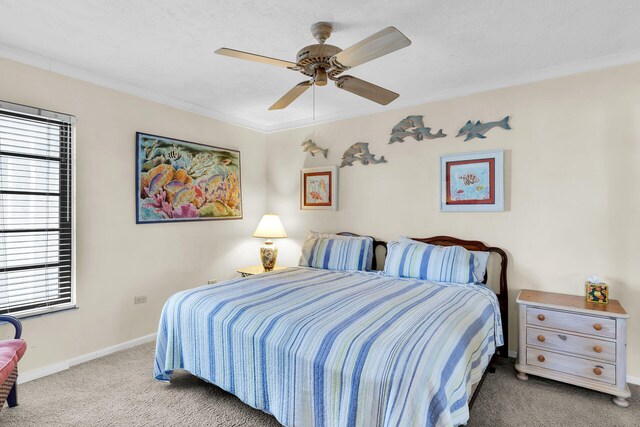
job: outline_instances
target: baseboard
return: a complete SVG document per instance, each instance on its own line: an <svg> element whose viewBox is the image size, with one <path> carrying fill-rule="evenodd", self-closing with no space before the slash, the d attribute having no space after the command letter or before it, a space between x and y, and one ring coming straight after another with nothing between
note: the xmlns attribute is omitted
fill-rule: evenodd
<svg viewBox="0 0 640 427"><path fill-rule="evenodd" d="M45 366L44 367L25 372L20 372L17 379L17 383L20 384L24 383L56 373L70 368L69 361L61 362Z"/></svg>
<svg viewBox="0 0 640 427"><path fill-rule="evenodd" d="M640 385L640 377L633 376L627 375L627 383L636 385ZM517 358L517 356L518 352L513 350L509 350L508 354L510 358Z"/></svg>
<svg viewBox="0 0 640 427"><path fill-rule="evenodd" d="M627 375L627 382L631 384L638 385L640 385L640 377L638 377Z"/></svg>
<svg viewBox="0 0 640 427"><path fill-rule="evenodd" d="M21 384L59 372L68 369L73 366L101 357L146 343L156 340L156 334L155 333L144 336L92 352L60 362L29 371L19 373L17 383Z"/></svg>

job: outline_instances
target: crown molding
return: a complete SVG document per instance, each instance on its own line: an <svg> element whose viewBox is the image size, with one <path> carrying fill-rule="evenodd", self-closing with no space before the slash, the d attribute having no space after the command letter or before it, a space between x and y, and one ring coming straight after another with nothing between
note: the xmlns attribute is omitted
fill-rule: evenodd
<svg viewBox="0 0 640 427"><path fill-rule="evenodd" d="M381 109L376 106L353 110L347 113L342 112L308 118L269 125L262 124L173 97L165 95L131 84L103 76L97 73L65 63L31 52L0 43L0 56L11 60L84 81L172 107L263 133L273 133L385 112L420 106L428 103L526 84L588 72L606 68L640 62L640 50L614 54L530 72L509 78L473 83L440 91L424 98L417 102L413 100L400 100L395 102L392 109Z"/></svg>
<svg viewBox="0 0 640 427"><path fill-rule="evenodd" d="M580 61L560 66L552 67L508 78L504 78L489 81L477 82L440 91L423 98L419 102L399 99L393 103L393 108L383 110L372 108L353 110L347 113L338 113L329 115L317 116L315 120L307 119L287 122L275 125L261 127L262 132L271 133L348 119L390 111L413 107L418 107L429 103L512 87L604 69L619 66L631 64L640 62L640 50L637 50Z"/></svg>
<svg viewBox="0 0 640 427"><path fill-rule="evenodd" d="M227 114L199 105L170 96L165 95L125 82L107 77L91 71L62 62L31 52L0 43L0 57L66 76L111 89L168 106L250 129L263 132L262 127L251 121Z"/></svg>

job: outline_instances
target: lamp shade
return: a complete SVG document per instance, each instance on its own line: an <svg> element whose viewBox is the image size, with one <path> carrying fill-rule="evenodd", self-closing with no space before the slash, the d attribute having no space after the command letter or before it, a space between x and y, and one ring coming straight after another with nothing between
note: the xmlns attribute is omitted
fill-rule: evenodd
<svg viewBox="0 0 640 427"><path fill-rule="evenodd" d="M286 238L287 236L278 215L266 214L261 220L252 237L265 238L269 239L274 238Z"/></svg>

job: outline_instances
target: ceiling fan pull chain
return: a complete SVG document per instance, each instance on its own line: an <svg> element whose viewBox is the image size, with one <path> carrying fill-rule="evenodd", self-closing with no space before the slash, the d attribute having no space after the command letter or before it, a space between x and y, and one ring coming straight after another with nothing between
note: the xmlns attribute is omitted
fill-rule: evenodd
<svg viewBox="0 0 640 427"><path fill-rule="evenodd" d="M312 102L313 105L312 110L312 120L316 121L315 120L315 83L312 88L312 99L313 97Z"/></svg>

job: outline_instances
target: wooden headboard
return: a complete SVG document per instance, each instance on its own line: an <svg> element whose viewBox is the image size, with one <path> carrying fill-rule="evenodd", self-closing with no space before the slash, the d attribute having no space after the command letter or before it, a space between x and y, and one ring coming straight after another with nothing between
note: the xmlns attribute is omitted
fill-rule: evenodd
<svg viewBox="0 0 640 427"><path fill-rule="evenodd" d="M501 248L495 247L490 247L479 241L466 240L448 236L434 236L436 237L418 238L410 238L414 240L425 243L442 246L461 246L468 250L488 252L497 254L501 259L501 264L499 278L499 293L497 293L500 308L504 341L504 345L498 348L498 353L503 357L508 357L508 294L507 273L508 259L506 253ZM377 240L372 237L374 241L374 256L372 265L372 269L376 270L379 264L378 259L378 247L385 247L384 255L386 258L386 242ZM360 235L348 232L342 232L338 235L349 236L358 236ZM483 283L487 283L488 274L486 272Z"/></svg>

